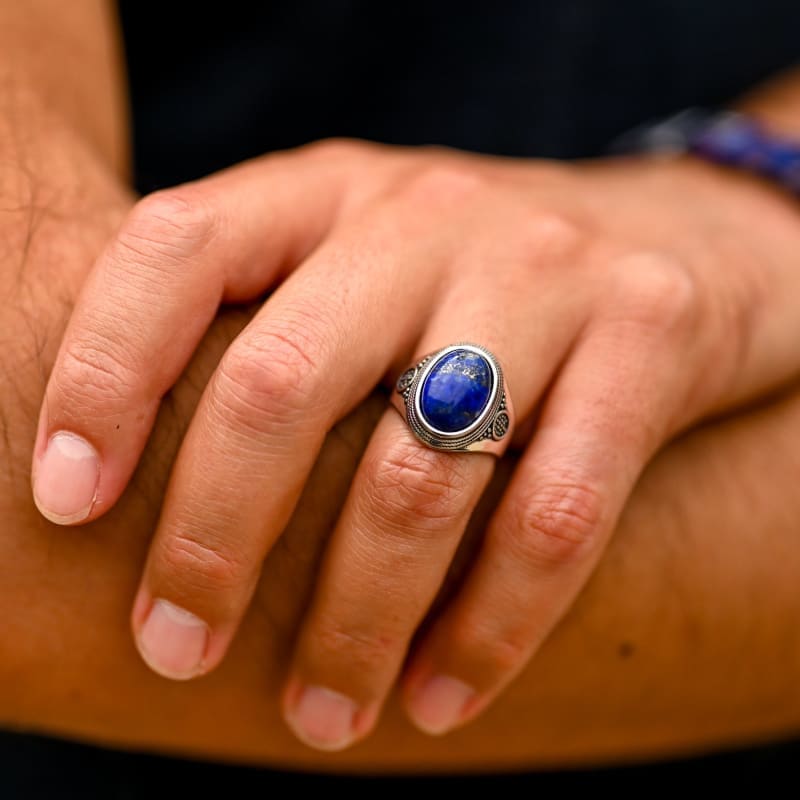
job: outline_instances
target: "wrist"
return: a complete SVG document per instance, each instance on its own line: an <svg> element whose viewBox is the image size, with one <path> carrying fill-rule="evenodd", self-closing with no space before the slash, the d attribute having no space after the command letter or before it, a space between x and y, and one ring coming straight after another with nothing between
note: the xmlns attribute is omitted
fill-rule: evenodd
<svg viewBox="0 0 800 800"><path fill-rule="evenodd" d="M742 97L734 106L734 110L747 114L763 124L768 130L776 135L788 137L800 142L800 69L796 69L781 75Z"/></svg>
<svg viewBox="0 0 800 800"><path fill-rule="evenodd" d="M797 307L800 296L800 277L794 256L800 249L800 202L770 181L746 171L722 166L689 154L673 155L643 154L594 162L591 173L603 183L606 196L610 187L622 196L648 198L641 208L663 207L659 230L666 250L691 267L707 312L692 350L704 364L696 383L699 393L688 406L703 416L725 412L775 389L797 371ZM652 215L633 207L619 213L620 235L629 237L639 226L652 225Z"/></svg>

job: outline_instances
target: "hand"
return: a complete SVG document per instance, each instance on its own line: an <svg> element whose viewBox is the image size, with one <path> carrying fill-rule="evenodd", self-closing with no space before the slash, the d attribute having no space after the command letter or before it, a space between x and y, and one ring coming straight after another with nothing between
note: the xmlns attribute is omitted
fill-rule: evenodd
<svg viewBox="0 0 800 800"><path fill-rule="evenodd" d="M17 244L0 255L0 276L15 290L0 320L0 340L14 343L1 362L0 515L4 521L0 547L0 725L122 747L307 770L398 773L528 770L560 765L652 758L789 735L799 726L800 700L793 690L800 661L796 577L800 570L800 500L796 492L796 440L800 427L800 393L703 428L661 452L640 480L597 570L560 627L488 713L450 737L431 739L409 729L394 696L370 740L344 753L328 754L305 749L280 722L278 697L292 643L321 554L376 420L385 408L385 396L378 390L330 432L288 527L266 561L259 586L229 654L212 678L178 685L161 679L133 655L126 619L166 485L168 471L201 392L220 357L246 321L251 310L228 309L217 318L165 403L134 478L113 511L72 536L43 519L31 502L28 467L38 407L71 307L69 290L52 275L85 275L89 246L99 245L109 199L94 213L61 187L67 205L26 231L29 214L2 213L0 223ZM491 484L471 518L467 540L450 576L456 585L515 464L516 452L499 461ZM5 198L4 208L19 208L19 198ZM20 274L21 250L29 254ZM78 173L85 191L87 170Z"/></svg>
<svg viewBox="0 0 800 800"><path fill-rule="evenodd" d="M800 239L799 216L787 200L755 181L689 161L613 163L574 167L485 158L433 150L399 150L354 143L327 143L256 161L142 201L100 259L76 307L49 382L35 449L34 482L39 508L55 522L94 520L116 501L133 472L163 395L175 381L220 304L253 299L272 285L281 284L226 353L205 391L180 450L132 616L140 651L154 670L187 679L217 666L253 593L262 559L286 524L327 430L386 376L390 380L416 356L459 340L477 341L499 355L521 423L516 444L530 443L491 522L471 572L415 645L405 673L404 692L410 716L426 731L441 733L478 715L520 670L570 605L595 566L641 469L658 446L689 423L786 379L797 367L799 272L791 261ZM367 735L445 575L468 519L493 469L490 455L440 453L421 446L391 408L376 428L338 520L298 642L284 699L286 716L299 736L320 747L339 748Z"/></svg>

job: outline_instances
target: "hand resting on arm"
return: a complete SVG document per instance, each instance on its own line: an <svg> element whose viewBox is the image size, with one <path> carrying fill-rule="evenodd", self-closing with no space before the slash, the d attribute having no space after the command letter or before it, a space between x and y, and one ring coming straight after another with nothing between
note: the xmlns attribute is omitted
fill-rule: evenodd
<svg viewBox="0 0 800 800"><path fill-rule="evenodd" d="M102 166L75 144L60 149L24 154L25 168L5 161L2 167L0 282L5 296L0 324L0 434L0 720L8 726L75 736L105 743L268 764L362 771L514 768L659 755L784 734L800 725L800 706L795 689L800 659L800 597L795 589L800 559L797 437L800 433L800 393L687 436L660 455L641 478L602 564L575 605L536 658L484 718L447 738L431 740L409 726L394 696L374 736L346 753L330 756L307 749L292 736L280 718L278 697L297 625L313 586L317 564L367 439L386 402L382 396L372 397L330 434L289 528L269 557L251 607L228 658L217 672L186 685L153 675L137 655L129 631L129 612L177 446L203 387L223 351L247 320L243 311L219 316L191 365L165 403L143 461L120 505L104 518L80 530L62 529L43 520L30 499L29 465L39 403L74 296L93 259L130 202ZM511 469L505 461L473 525L473 541Z"/></svg>
<svg viewBox="0 0 800 800"><path fill-rule="evenodd" d="M117 179L125 152L119 88L113 87L108 19L100 2L80 5L34 0L0 3L3 59L0 129L0 343L0 722L11 727L64 734L99 742L268 764L368 771L470 770L642 757L779 735L799 727L800 706L795 689L800 657L796 582L800 561L797 437L800 432L800 393L690 436L663 453L641 478L598 572L537 657L490 712L474 725L438 741L413 731L393 697L374 737L335 758L308 750L293 738L280 718L278 699L298 621L308 601L321 552L346 495L362 451L386 399L372 396L330 434L289 528L271 555L230 655L218 671L189 685L163 680L144 667L133 646L127 619L175 454L201 391L223 351L247 321L244 312L222 314L164 405L141 466L121 503L112 513L80 531L60 529L42 519L30 499L29 468L39 404L73 302L93 261L133 201ZM506 460L471 529L474 542L511 469ZM61 51L44 45L60 38L69 45Z"/></svg>

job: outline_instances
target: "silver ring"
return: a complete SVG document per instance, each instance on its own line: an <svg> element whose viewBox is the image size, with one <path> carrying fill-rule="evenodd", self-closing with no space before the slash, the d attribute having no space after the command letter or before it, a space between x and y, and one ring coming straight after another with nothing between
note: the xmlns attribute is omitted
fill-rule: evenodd
<svg viewBox="0 0 800 800"><path fill-rule="evenodd" d="M401 374L392 393L392 404L405 418L411 430L420 441L431 448L448 451L488 452L498 456L502 455L512 434L514 423L513 409L501 366L495 356L485 348L471 343L456 343L428 355Z"/></svg>

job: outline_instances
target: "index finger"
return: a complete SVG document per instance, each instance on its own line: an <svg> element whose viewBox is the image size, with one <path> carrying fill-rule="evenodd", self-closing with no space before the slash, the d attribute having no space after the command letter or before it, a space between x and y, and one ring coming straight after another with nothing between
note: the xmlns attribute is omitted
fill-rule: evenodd
<svg viewBox="0 0 800 800"><path fill-rule="evenodd" d="M162 398L177 379L222 303L252 300L309 253L333 225L353 161L353 148L345 145L333 153L317 146L268 156L208 178L148 196L136 206L96 264L78 300L46 388L33 459L33 487L36 504L44 516L60 525L92 521L113 506L129 481L154 422Z"/></svg>
<svg viewBox="0 0 800 800"><path fill-rule="evenodd" d="M178 455L133 612L132 623L141 655L156 672L174 679L188 679L212 670L221 661L247 608L264 558L288 522L329 428L366 396L403 349L416 339L442 282L440 265L450 250L436 220L427 221L426 235L408 237L394 207L388 205L350 225L320 248L285 281L228 349L204 393ZM387 324L386 308L392 308L391 324Z"/></svg>

